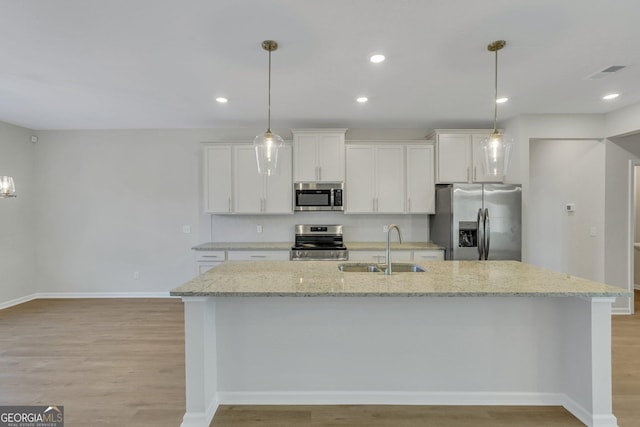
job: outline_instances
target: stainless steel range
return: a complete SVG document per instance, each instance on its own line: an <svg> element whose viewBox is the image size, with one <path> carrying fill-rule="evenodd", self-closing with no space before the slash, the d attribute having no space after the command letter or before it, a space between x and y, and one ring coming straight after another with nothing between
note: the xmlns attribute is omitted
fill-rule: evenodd
<svg viewBox="0 0 640 427"><path fill-rule="evenodd" d="M291 250L290 255L290 260L348 260L348 251L344 244L342 225L309 225L299 224L295 226L295 243Z"/></svg>

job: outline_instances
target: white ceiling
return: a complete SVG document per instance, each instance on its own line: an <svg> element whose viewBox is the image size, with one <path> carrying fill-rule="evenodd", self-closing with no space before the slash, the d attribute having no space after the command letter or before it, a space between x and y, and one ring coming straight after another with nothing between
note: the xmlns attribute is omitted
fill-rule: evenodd
<svg viewBox="0 0 640 427"><path fill-rule="evenodd" d="M272 127L276 129L313 127L388 128L490 127L492 123L494 55L485 48L493 40L505 39L508 45L499 54L499 95L511 98L498 109L499 120L527 113L605 113L640 101L640 0L247 0L0 0L0 120L33 129L84 129L266 127L267 107L267 53L259 46L264 39L275 39L281 46L272 56ZM627 65L622 71L595 81L587 77L612 65ZM388 57L383 64L372 65L367 58L378 51ZM612 91L622 95L614 101L604 102L600 97ZM216 96L227 96L230 101L224 106L213 101ZM356 96L369 96L368 104L355 103Z"/></svg>

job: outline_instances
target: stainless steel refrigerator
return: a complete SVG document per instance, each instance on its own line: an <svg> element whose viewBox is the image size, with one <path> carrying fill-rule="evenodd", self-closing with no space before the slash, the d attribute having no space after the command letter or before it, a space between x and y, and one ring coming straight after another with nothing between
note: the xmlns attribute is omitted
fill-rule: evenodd
<svg viewBox="0 0 640 427"><path fill-rule="evenodd" d="M442 184L436 186L436 214L430 217L430 240L445 247L445 260L521 260L521 186L508 184Z"/></svg>

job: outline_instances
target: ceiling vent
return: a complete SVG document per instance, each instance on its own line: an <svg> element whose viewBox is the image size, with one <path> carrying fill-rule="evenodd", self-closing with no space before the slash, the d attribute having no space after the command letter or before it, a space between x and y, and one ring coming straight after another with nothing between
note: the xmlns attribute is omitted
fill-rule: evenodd
<svg viewBox="0 0 640 427"><path fill-rule="evenodd" d="M600 79L607 77L625 68L627 66L619 65L612 65L603 70L602 70L591 75L586 78L591 80Z"/></svg>

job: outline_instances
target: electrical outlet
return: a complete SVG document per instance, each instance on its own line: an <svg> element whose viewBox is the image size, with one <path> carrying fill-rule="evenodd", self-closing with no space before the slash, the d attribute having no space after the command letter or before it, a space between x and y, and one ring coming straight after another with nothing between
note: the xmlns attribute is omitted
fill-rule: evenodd
<svg viewBox="0 0 640 427"><path fill-rule="evenodd" d="M596 237L597 235L597 227L593 226L590 229L590 236L592 237Z"/></svg>
<svg viewBox="0 0 640 427"><path fill-rule="evenodd" d="M257 225L256 229L257 233L261 233L263 232L263 228L262 225Z"/></svg>
<svg viewBox="0 0 640 427"><path fill-rule="evenodd" d="M574 203L569 203L567 204L566 205L566 210L568 213L572 213L575 212L575 208L576 208Z"/></svg>
<svg viewBox="0 0 640 427"><path fill-rule="evenodd" d="M388 231L388 225L383 225L382 229L383 233L387 233Z"/></svg>
<svg viewBox="0 0 640 427"><path fill-rule="evenodd" d="M140 273L137 271L136 270L133 274L133 279L138 280L140 277Z"/></svg>
<svg viewBox="0 0 640 427"><path fill-rule="evenodd" d="M190 225L183 225L182 228L182 232L185 234L189 234L191 233L191 229Z"/></svg>

